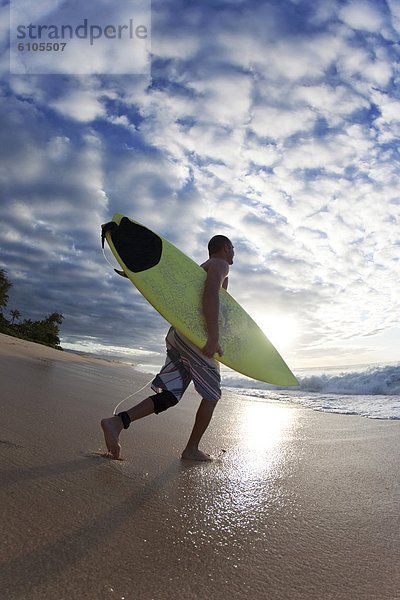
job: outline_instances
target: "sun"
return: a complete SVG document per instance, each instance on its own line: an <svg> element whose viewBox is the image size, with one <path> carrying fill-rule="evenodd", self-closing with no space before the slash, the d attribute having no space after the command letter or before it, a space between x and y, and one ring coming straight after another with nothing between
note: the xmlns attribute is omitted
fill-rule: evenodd
<svg viewBox="0 0 400 600"><path fill-rule="evenodd" d="M292 349L299 334L299 327L297 321L292 317L279 314L268 313L270 314L259 314L255 315L254 319L259 326L274 346L275 346L280 350L287 350Z"/></svg>

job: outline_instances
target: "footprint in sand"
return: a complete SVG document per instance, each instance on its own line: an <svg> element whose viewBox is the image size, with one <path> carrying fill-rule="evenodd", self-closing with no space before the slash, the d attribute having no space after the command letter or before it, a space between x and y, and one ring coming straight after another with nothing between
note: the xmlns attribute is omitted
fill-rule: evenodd
<svg viewBox="0 0 400 600"><path fill-rule="evenodd" d="M9 441L7 440L1 440L0 438L0 445L4 447L11 448L21 448L24 447L20 445Z"/></svg>

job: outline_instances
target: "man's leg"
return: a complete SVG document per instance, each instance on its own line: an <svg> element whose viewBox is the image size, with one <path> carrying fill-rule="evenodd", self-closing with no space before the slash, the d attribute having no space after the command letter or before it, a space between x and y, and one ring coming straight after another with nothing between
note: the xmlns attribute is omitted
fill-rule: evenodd
<svg viewBox="0 0 400 600"><path fill-rule="evenodd" d="M198 449L198 445L210 422L216 405L217 404L213 401L202 399L201 403L197 412L194 426L186 447L182 454L183 459L203 461L213 460L210 456Z"/></svg>
<svg viewBox="0 0 400 600"><path fill-rule="evenodd" d="M123 428L123 422L120 416L112 416L114 417L103 419L101 422L107 448L115 460L119 458L121 448L119 442L119 436ZM148 397L137 405L126 411L131 422L137 420L154 413L155 411L154 403L152 397Z"/></svg>

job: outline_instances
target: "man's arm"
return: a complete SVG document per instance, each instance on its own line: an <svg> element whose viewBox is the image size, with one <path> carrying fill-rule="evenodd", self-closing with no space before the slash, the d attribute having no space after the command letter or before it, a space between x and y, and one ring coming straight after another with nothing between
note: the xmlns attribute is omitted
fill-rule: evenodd
<svg viewBox="0 0 400 600"><path fill-rule="evenodd" d="M202 351L206 356L211 357L216 353L222 356L223 352L219 344L219 327L218 323L219 309L219 291L225 280L229 271L229 266L224 260L214 262L208 267L206 280L203 294L202 305L206 326L208 336L207 341Z"/></svg>

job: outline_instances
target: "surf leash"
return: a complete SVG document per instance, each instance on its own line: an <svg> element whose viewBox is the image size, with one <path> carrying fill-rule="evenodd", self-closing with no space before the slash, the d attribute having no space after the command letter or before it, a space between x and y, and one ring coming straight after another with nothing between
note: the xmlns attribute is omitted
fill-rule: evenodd
<svg viewBox="0 0 400 600"><path fill-rule="evenodd" d="M117 412L116 412L119 407L127 400L144 390L153 380L154 378L154 376L153 376L150 381L146 383L143 387L129 395L119 402L115 407L113 413L114 416L116 416Z"/></svg>

